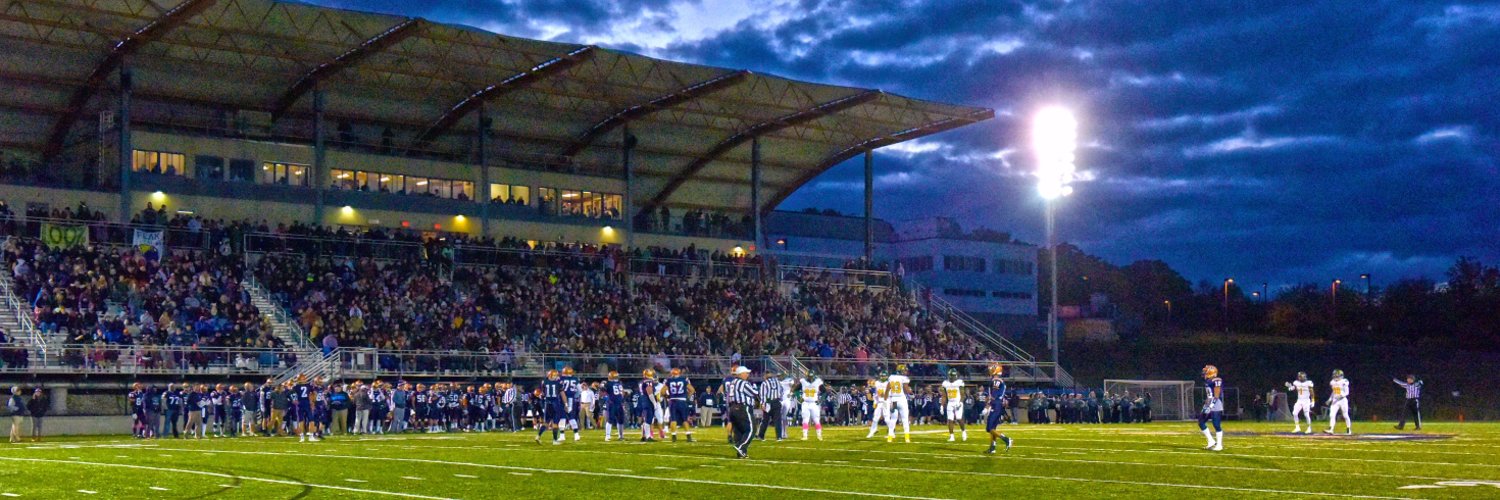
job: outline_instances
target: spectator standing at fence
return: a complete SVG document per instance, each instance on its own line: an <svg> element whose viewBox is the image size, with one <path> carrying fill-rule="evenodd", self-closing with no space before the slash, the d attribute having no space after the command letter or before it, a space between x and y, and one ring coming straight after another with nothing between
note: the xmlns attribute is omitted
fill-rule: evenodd
<svg viewBox="0 0 1500 500"><path fill-rule="evenodd" d="M34 390L31 400L27 404L27 408L31 418L31 434L33 442L39 442L43 431L43 419L49 411L50 401L42 388L39 387Z"/></svg>
<svg viewBox="0 0 1500 500"><path fill-rule="evenodd" d="M1420 399L1423 382L1419 380L1412 374L1408 374L1404 382L1398 379L1393 379L1393 382L1402 387L1405 391L1405 410L1402 414L1399 422L1395 428L1399 430L1403 429L1409 416L1414 423L1416 430L1421 430L1422 423L1420 412Z"/></svg>
<svg viewBox="0 0 1500 500"><path fill-rule="evenodd" d="M10 395L7 402L7 410L11 416L10 443L19 443L22 441L21 436L21 431L28 409L26 403L20 395L22 390L17 386L13 386L10 390Z"/></svg>

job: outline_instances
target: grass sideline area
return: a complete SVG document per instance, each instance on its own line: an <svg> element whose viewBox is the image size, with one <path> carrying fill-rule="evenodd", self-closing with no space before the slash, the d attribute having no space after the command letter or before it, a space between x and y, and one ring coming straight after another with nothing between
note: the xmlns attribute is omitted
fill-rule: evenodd
<svg viewBox="0 0 1500 500"><path fill-rule="evenodd" d="M826 428L824 441L801 441L799 428L787 442L754 442L749 460L735 460L721 428L699 432L697 443L638 443L638 430L628 442L603 442L601 431L585 431L583 441L536 445L532 433L428 434L335 437L316 443L299 443L293 438L233 438L202 440L138 440L127 437L85 437L0 446L0 496L7 498L355 498L742 498L747 496L954 499L987 497L1088 498L1494 498L1500 494L1500 423L1429 423L1421 433L1398 434L1389 424L1357 422L1355 437L1289 435L1290 424L1227 422L1224 452L1204 451L1204 440L1193 422L1159 422L1145 425L1025 425L1004 427L1017 444L1013 450L987 457L982 429L971 429L969 442L948 443L946 430L931 426L914 429L911 444L864 438L866 428Z"/></svg>

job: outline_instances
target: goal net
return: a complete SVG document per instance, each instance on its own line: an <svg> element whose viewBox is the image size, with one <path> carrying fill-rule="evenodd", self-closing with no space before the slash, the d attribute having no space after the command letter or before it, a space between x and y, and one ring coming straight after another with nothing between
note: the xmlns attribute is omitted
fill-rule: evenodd
<svg viewBox="0 0 1500 500"><path fill-rule="evenodd" d="M1195 418L1192 394L1194 383L1190 381L1164 380L1128 380L1106 379L1103 384L1105 393L1119 397L1128 395L1132 399L1149 396L1151 416L1152 420L1189 420Z"/></svg>

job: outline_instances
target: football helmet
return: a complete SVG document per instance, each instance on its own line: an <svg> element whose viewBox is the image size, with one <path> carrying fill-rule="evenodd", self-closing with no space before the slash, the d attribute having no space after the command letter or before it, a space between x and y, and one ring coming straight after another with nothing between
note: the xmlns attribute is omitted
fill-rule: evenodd
<svg viewBox="0 0 1500 500"><path fill-rule="evenodd" d="M1204 378L1212 378L1218 376L1218 368L1215 366L1210 364L1203 367L1202 372Z"/></svg>

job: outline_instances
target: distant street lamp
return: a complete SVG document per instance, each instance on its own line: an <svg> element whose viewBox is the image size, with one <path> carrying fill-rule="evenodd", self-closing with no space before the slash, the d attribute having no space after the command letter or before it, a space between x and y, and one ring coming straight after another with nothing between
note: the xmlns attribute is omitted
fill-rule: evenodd
<svg viewBox="0 0 1500 500"><path fill-rule="evenodd" d="M1372 297L1373 299L1371 284L1371 273L1364 273L1359 276L1364 281L1365 287L1366 303L1368 304L1372 303Z"/></svg>
<svg viewBox="0 0 1500 500"><path fill-rule="evenodd" d="M1057 327L1058 292L1057 279L1057 252L1055 238L1055 200L1072 192L1071 184L1076 168L1074 164L1077 138L1077 122L1071 111L1058 107L1047 107L1038 112L1033 121L1032 139L1037 161L1038 192L1045 202L1046 243L1050 253L1051 305L1048 312L1047 331L1048 344L1052 351L1053 363L1058 362L1059 341Z"/></svg>
<svg viewBox="0 0 1500 500"><path fill-rule="evenodd" d="M1331 316L1334 327L1336 328L1338 321L1337 296L1339 287L1342 283L1341 279L1334 279L1331 285Z"/></svg>
<svg viewBox="0 0 1500 500"><path fill-rule="evenodd" d="M1165 305L1167 314L1167 323L1169 324L1171 323L1172 309L1172 304L1170 300L1163 300Z"/></svg>

